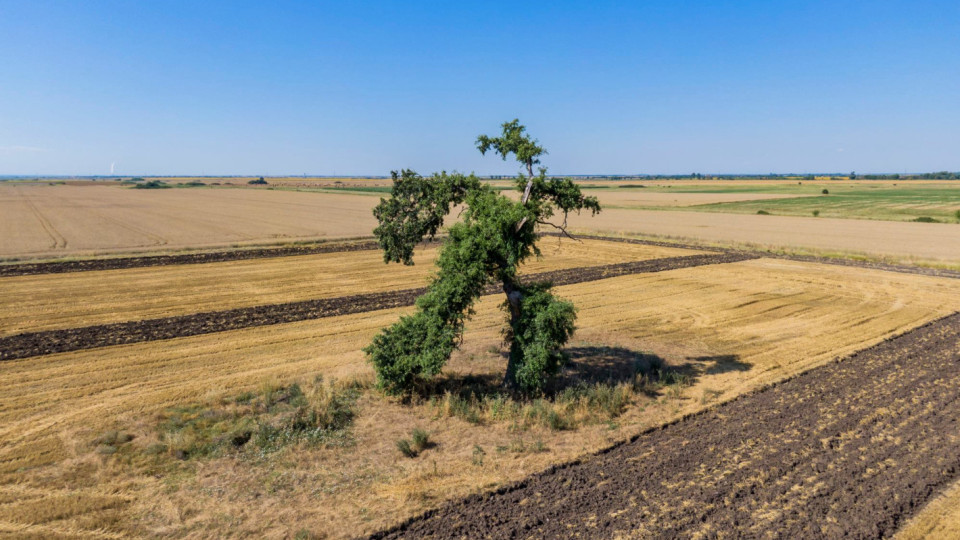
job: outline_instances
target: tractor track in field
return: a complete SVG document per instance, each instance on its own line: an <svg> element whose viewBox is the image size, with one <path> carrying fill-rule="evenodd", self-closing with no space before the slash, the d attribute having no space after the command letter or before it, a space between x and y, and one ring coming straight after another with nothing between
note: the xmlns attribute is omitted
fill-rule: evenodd
<svg viewBox="0 0 960 540"><path fill-rule="evenodd" d="M496 491L472 495L409 520L372 538L773 538L887 538L960 473L960 313L955 313L894 337L852 355L641 434L625 442L579 460L554 467Z"/></svg>
<svg viewBox="0 0 960 540"><path fill-rule="evenodd" d="M351 314L413 305L416 298L425 292L425 288L403 290L239 308L177 316L19 334L0 338L0 361L92 348L174 338ZM756 258L749 254L731 253L713 253L585 267L570 268L521 276L528 281L549 281L558 286L610 278L630 274L657 272L706 265L731 263ZM485 294L496 294L500 292L499 287L491 285Z"/></svg>

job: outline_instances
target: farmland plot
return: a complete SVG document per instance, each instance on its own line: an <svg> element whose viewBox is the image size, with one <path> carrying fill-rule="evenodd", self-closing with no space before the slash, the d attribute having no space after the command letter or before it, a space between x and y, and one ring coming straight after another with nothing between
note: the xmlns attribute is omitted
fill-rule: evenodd
<svg viewBox="0 0 960 540"><path fill-rule="evenodd" d="M161 317L235 308L421 287L429 283L437 248L428 248L417 251L414 266L384 265L380 250L258 259L230 262L24 276L0 278L0 337L21 333ZM553 238L542 242L543 259L531 259L522 271L529 274L565 268L595 266L617 262L691 255L703 252L693 250L593 240L578 242ZM83 297L83 302L64 302L72 296Z"/></svg>
<svg viewBox="0 0 960 540"><path fill-rule="evenodd" d="M598 363L626 363L641 351L657 354L690 379L676 391L651 397L638 396L617 421L560 432L536 427L517 433L507 423L471 424L425 405L401 405L371 393L362 398L354 432L355 446L345 454L334 449L298 449L287 458L253 466L229 457L176 468L179 480L159 480L120 458L104 458L93 453L90 441L106 429L125 429L137 435L131 444L142 449L157 439L152 418L169 406L230 396L259 387L266 380L288 382L322 375L327 378L370 377L360 350L376 331L407 310L397 309L161 341L45 356L1 363L0 372L9 389L0 403L0 502L0 528L37 535L99 530L117 534L291 534L303 528L351 536L388 526L418 511L483 487L515 481L547 466L599 448L641 430L801 371L959 309L960 281L778 260L757 260L621 277L561 287L558 292L580 306L579 332L571 345L580 370ZM464 348L449 366L453 377L501 372L504 361L498 348L503 315L497 309L499 297L485 297L469 327ZM393 442L421 424L440 445L423 459L398 462ZM63 499L72 501L53 516L41 510ZM537 451L503 451L519 440L519 448L538 440ZM476 446L486 450L477 466ZM51 484L75 487L50 489Z"/></svg>

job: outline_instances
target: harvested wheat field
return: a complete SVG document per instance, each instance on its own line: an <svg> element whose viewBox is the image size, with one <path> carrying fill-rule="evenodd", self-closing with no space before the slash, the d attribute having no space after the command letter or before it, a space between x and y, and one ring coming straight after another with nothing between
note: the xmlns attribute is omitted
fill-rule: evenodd
<svg viewBox="0 0 960 540"><path fill-rule="evenodd" d="M244 535L284 537L303 531L345 538L386 528L449 499L517 481L549 466L597 450L649 428L803 371L960 309L960 280L779 260L759 259L603 279L559 287L558 293L579 305L579 331L569 348L575 362L566 369L570 378L611 380L618 404L600 408L576 397L513 405L477 393L502 369L500 297L484 297L449 370L439 399L403 404L367 388L372 373L360 350L378 330L407 310L401 308L0 362L0 371L8 389L0 405L0 530L18 536L84 535L106 537L130 535L193 537ZM354 389L355 417L341 440L318 446L295 444L266 455L230 450L204 458L176 457L173 448L198 448L183 434L163 431L184 410L238 406L243 395L275 395L296 380L310 393L336 377L336 388ZM433 444L415 458L403 458L393 444L417 426L428 431ZM634 377L659 361L664 367Z"/></svg>
<svg viewBox="0 0 960 540"><path fill-rule="evenodd" d="M299 256L265 258L237 261L53 274L0 277L0 337L20 333L189 314L200 312L289 302L424 287L432 274L436 248L418 250L414 266L384 265L382 251L373 249ZM697 254L701 251L656 246L593 240L578 242L549 238L542 242L543 259L532 259L523 269L527 273ZM82 298L83 302L64 302L71 294Z"/></svg>
<svg viewBox="0 0 960 540"><path fill-rule="evenodd" d="M944 223L917 223L759 215L746 215L692 212L609 209L595 217L571 216L570 225L585 233L598 232L615 235L646 234L688 239L702 242L735 243L779 249L809 249L859 255L866 255L939 264L957 265L960 261L960 225Z"/></svg>
<svg viewBox="0 0 960 540"><path fill-rule="evenodd" d="M125 251L150 251L325 238L341 238L368 235L377 223L369 211L378 199L361 195L339 194L334 196L310 193L233 188L194 188L139 190L121 186L82 185L0 184L0 258L59 257Z"/></svg>

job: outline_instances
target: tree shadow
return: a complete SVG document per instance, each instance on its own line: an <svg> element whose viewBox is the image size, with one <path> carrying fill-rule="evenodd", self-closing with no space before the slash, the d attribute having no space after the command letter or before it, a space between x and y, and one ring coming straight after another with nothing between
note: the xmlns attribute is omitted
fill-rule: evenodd
<svg viewBox="0 0 960 540"><path fill-rule="evenodd" d="M666 387L673 385L681 387L694 385L703 375L713 375L731 372L743 372L751 369L751 365L740 360L739 355L727 355L688 357L685 362L678 364L669 364L660 356L626 348L599 345L565 348L569 360L554 377L549 380L541 395L532 397L553 398L566 390L601 385L633 384L634 390L652 397L660 396ZM415 398L426 399L448 393L464 398L479 399L489 396L500 396L509 395L518 400L530 399L531 397L508 391L503 385L503 373L477 373L463 374L454 372L445 374L420 384L414 393ZM504 366L507 356L504 352Z"/></svg>

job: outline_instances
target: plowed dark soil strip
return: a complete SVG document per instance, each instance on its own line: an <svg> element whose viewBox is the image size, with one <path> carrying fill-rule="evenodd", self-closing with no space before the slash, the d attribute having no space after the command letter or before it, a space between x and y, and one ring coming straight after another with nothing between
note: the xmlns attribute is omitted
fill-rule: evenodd
<svg viewBox="0 0 960 540"><path fill-rule="evenodd" d="M108 258L68 261L8 264L0 265L0 277L89 271L96 270L108 270L144 267L221 262L263 258L373 250L378 248L377 241L363 241L359 242L335 243L276 247L184 254Z"/></svg>
<svg viewBox="0 0 960 540"><path fill-rule="evenodd" d="M416 297L423 293L425 289L406 290L258 306L164 318L22 334L0 338L0 361L76 350L188 336L357 313L412 305ZM754 258L750 255L725 253L678 257L566 269L530 275L524 278L533 281L551 281L557 286L609 278L629 274L654 272L705 265L735 262ZM487 292L493 295L500 290L492 285Z"/></svg>
<svg viewBox="0 0 960 540"><path fill-rule="evenodd" d="M497 492L472 496L410 521L373 538L550 538L561 537L610 538L618 535L646 538L878 538L890 536L916 509L960 474L960 314L954 314L825 366L658 429L586 459L552 469Z"/></svg>

